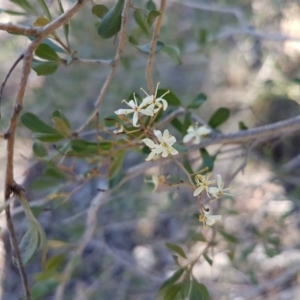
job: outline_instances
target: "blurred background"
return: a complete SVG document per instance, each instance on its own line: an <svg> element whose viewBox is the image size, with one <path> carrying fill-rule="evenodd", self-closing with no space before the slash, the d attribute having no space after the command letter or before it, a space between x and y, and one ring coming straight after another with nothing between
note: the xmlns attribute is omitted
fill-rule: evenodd
<svg viewBox="0 0 300 300"><path fill-rule="evenodd" d="M160 38L166 46L175 48L172 55L162 50L156 54L153 76L155 82L161 82L161 87L173 91L185 106L200 92L207 94L207 100L196 113L206 122L218 107L228 107L232 117L219 129L224 133L239 131L239 121L249 128L276 122L299 114L300 55L300 3L296 0L284 1L270 0L174 1L168 0ZM207 258L200 258L194 269L194 276L207 286L213 299L224 300L268 299L289 300L300 299L299 277L300 267L300 188L300 135L285 136L257 145L212 146L206 149L211 155L218 153L213 175L221 174L233 195L209 204L214 213L224 216L216 226L215 246L207 254ZM153 300L161 283L177 268L170 250L166 249L165 242L180 244L190 258L196 257L213 233L213 229L204 229L198 218L198 205L191 192L183 187L161 187L153 194L153 184L144 183L145 178L150 179L153 174L171 175L180 180L186 178L172 165L152 168L130 181L101 205L97 214L97 230L85 248L82 256L73 267L74 271L66 287L65 299L80 299ZM50 247L49 256L53 258L54 272L42 276L38 257L26 268L33 290L34 299L54 299L55 288L62 279L61 273L85 230L87 214L91 201L109 185L101 174L92 172L97 166L98 158L66 158L62 165L65 176L61 183L43 189L34 182L44 176L48 165L33 154L31 132L20 124L17 137L15 156L16 180L24 185L34 212L45 229ZM25 98L23 112L32 112L50 124L52 110L61 109L70 121L74 130L85 122L94 108L95 101L110 70L109 66L73 63L68 66L60 66L54 74L40 77L32 70ZM121 100L144 87L147 91L145 73L148 56L127 43L121 63L109 88L100 112L100 123L115 110L121 107ZM97 35L96 27L99 19L90 12L94 4L104 4L111 7L114 1L90 1L70 22L70 43L72 51L78 51L78 58L95 59L113 59L118 43L114 39L104 40ZM3 236L0 246L0 271L2 300L21 299L22 289L17 269L12 265L10 247L5 232L5 220L0 220ZM2 80L18 56L30 42L28 38L0 31L0 73ZM2 133L7 128L20 78L21 63L13 73L6 85L2 98L0 128ZM37 11L30 15L16 16L0 11L0 22L32 25L43 12L32 2ZM16 202L13 214L16 230L20 239L26 231L28 223ZM125 169L145 160L145 155L132 151L126 154ZM138 35L141 42L148 43L150 38L139 34L131 13L127 34ZM20 11L20 7L9 1L0 0L0 8ZM5 165L5 141L0 141L0 164ZM46 1L54 15L58 15L57 1ZM136 7L145 7L147 1L132 1ZM190 153L198 167L201 163L196 153ZM76 1L62 1L65 10ZM54 145L48 144L50 153L55 153ZM95 129L96 124L91 124L89 130ZM62 29L56 33L63 37ZM0 176L3 183L4 169Z"/></svg>

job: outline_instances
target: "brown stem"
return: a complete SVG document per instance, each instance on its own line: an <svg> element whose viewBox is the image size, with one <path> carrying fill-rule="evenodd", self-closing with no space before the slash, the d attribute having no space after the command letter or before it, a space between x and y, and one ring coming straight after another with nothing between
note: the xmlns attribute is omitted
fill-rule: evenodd
<svg viewBox="0 0 300 300"><path fill-rule="evenodd" d="M147 67L146 72L146 78L149 92L153 95L154 93L154 89L152 77L152 72L154 61L154 57L158 39L160 34L160 30L162 25L163 17L166 5L166 0L161 0L161 5L159 10L160 14L158 17L155 28L153 34L151 44L150 53L148 59Z"/></svg>

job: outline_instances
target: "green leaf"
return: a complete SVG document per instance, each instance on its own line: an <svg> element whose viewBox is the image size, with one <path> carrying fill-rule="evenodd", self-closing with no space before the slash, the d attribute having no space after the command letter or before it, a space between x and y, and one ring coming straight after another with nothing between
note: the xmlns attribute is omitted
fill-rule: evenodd
<svg viewBox="0 0 300 300"><path fill-rule="evenodd" d="M199 33L199 42L201 45L206 44L207 40L208 32L206 29L201 29Z"/></svg>
<svg viewBox="0 0 300 300"><path fill-rule="evenodd" d="M185 152L189 149L185 146L177 143L172 146L177 150L177 151L181 153L181 152Z"/></svg>
<svg viewBox="0 0 300 300"><path fill-rule="evenodd" d="M109 178L113 178L117 176L120 172L122 168L123 163L125 155L125 151L119 151L113 158L113 160L110 166L109 173Z"/></svg>
<svg viewBox="0 0 300 300"><path fill-rule="evenodd" d="M61 110L55 110L52 114L52 118L56 117L57 118L61 119L64 123L67 128L70 129L71 129L71 126L69 121L66 116L65 116Z"/></svg>
<svg viewBox="0 0 300 300"><path fill-rule="evenodd" d="M239 124L239 130L246 130L249 128L243 123L245 122L239 121L238 126Z"/></svg>
<svg viewBox="0 0 300 300"><path fill-rule="evenodd" d="M192 115L191 112L187 112L189 113L186 113L183 124L181 132L184 136L186 134L189 127L190 126L191 126Z"/></svg>
<svg viewBox="0 0 300 300"><path fill-rule="evenodd" d="M45 189L55 187L61 184L61 180L57 180L46 178L40 178L38 179L37 179L33 182L32 187L34 189Z"/></svg>
<svg viewBox="0 0 300 300"><path fill-rule="evenodd" d="M172 92L170 90L170 92L166 94L163 98L167 101L169 106L177 106L175 107L181 106L181 103L177 96ZM158 89L157 93L157 97L160 97L168 91L167 89Z"/></svg>
<svg viewBox="0 0 300 300"><path fill-rule="evenodd" d="M151 10L148 14L147 19L147 24L150 26L154 23L155 19L160 15L160 12L155 10Z"/></svg>
<svg viewBox="0 0 300 300"><path fill-rule="evenodd" d="M198 283L193 277L191 288L189 299L190 300L211 300L211 298L207 289L206 286L200 283Z"/></svg>
<svg viewBox="0 0 300 300"><path fill-rule="evenodd" d="M35 223L31 222L28 230L23 237L19 246L24 266L28 264L28 263L35 255L35 254L39 248L40 244L40 237L38 229L35 225ZM17 267L18 266L18 262L14 257L14 263Z"/></svg>
<svg viewBox="0 0 300 300"><path fill-rule="evenodd" d="M172 285L167 288L166 289L164 295L163 300L172 300L176 299L176 296L179 292L181 288L181 283L177 283L173 285Z"/></svg>
<svg viewBox="0 0 300 300"><path fill-rule="evenodd" d="M170 243L166 243L166 246L172 251L176 253L182 257L185 258L187 258L185 253L181 247L175 244Z"/></svg>
<svg viewBox="0 0 300 300"><path fill-rule="evenodd" d="M201 148L203 149L200 149L200 153L203 161L199 169L200 170L204 169L204 168L208 167L208 171L210 172L212 171L214 166L214 162L216 158L215 156L210 156L208 152L207 152L205 148Z"/></svg>
<svg viewBox="0 0 300 300"><path fill-rule="evenodd" d="M223 123L229 118L230 114L230 110L226 108L219 108L212 116L209 121L208 123L210 127L215 128L219 126Z"/></svg>
<svg viewBox="0 0 300 300"><path fill-rule="evenodd" d="M50 23L50 22L47 18L43 17L39 17L34 23L33 25L37 27L43 27Z"/></svg>
<svg viewBox="0 0 300 300"><path fill-rule="evenodd" d="M24 9L27 13L33 13L35 12L33 8L30 3L26 0L11 0L9 1L19 6Z"/></svg>
<svg viewBox="0 0 300 300"><path fill-rule="evenodd" d="M149 44L139 45L135 45L131 44L140 51L144 53L149 54L150 52L151 47L151 43L147 43ZM158 41L156 46L155 53L159 52L164 46L164 43L163 43L159 41Z"/></svg>
<svg viewBox="0 0 300 300"><path fill-rule="evenodd" d="M166 288L173 285L181 276L185 270L185 268L179 268L173 275L163 282L159 289L157 294L160 295L162 295L165 291Z"/></svg>
<svg viewBox="0 0 300 300"><path fill-rule="evenodd" d="M40 141L36 140L35 140L33 144L33 151L36 156L40 157L44 157L48 155L48 153L47 149Z"/></svg>
<svg viewBox="0 0 300 300"><path fill-rule="evenodd" d="M182 299L187 299L185 298L189 295L191 286L191 282L188 277L187 279L183 281L181 285L180 294Z"/></svg>
<svg viewBox="0 0 300 300"><path fill-rule="evenodd" d="M94 5L92 8L91 12L99 18L102 19L109 10L108 9L105 5L100 5L101 4L97 5Z"/></svg>
<svg viewBox="0 0 300 300"><path fill-rule="evenodd" d="M54 294L54 292L56 288L59 283L59 280L55 280L55 278L49 278L48 280L42 281L38 281L33 284L31 288L32 299L34 300L38 300L45 299L47 294Z"/></svg>
<svg viewBox="0 0 300 300"><path fill-rule="evenodd" d="M119 31L121 27L121 15L123 10L124 4L124 0L118 0L115 6L105 14L103 18L98 27L97 31L100 36L105 39L108 39L116 35Z"/></svg>
<svg viewBox="0 0 300 300"><path fill-rule="evenodd" d="M32 137L44 142L50 142L48 143L57 142L65 138L64 136L57 132L58 133L41 133L37 132L32 135Z"/></svg>
<svg viewBox="0 0 300 300"><path fill-rule="evenodd" d="M51 270L59 268L65 260L66 258L66 254L59 254L52 257L47 261L46 266L46 270Z"/></svg>
<svg viewBox="0 0 300 300"><path fill-rule="evenodd" d="M155 4L152 0L148 0L146 4L146 9L149 10L156 10L156 5Z"/></svg>
<svg viewBox="0 0 300 300"><path fill-rule="evenodd" d="M146 17L138 10L135 10L133 14L135 20L138 25L144 33L148 36L150 35L150 29L148 25Z"/></svg>
<svg viewBox="0 0 300 300"><path fill-rule="evenodd" d="M50 61L41 61L34 59L32 63L32 68L37 74L39 76L45 75L49 75L53 73L58 69L59 65L59 63L58 62Z"/></svg>
<svg viewBox="0 0 300 300"><path fill-rule="evenodd" d="M60 110L57 110L52 113L52 121L53 121L55 125L55 129L64 136L66 137L70 137L72 133L70 123L68 119L66 117Z"/></svg>
<svg viewBox="0 0 300 300"><path fill-rule="evenodd" d="M176 64L180 65L181 63L181 56L180 49L176 46L171 46L165 45L162 50L164 52L171 58L175 61Z"/></svg>
<svg viewBox="0 0 300 300"><path fill-rule="evenodd" d="M66 175L57 168L55 167L49 167L44 171L44 175L48 177L50 177L54 179L62 180L66 179Z"/></svg>
<svg viewBox="0 0 300 300"><path fill-rule="evenodd" d="M0 7L0 13L6 13L10 15L26 15L28 14L24 12L20 12L11 10L1 9Z"/></svg>
<svg viewBox="0 0 300 300"><path fill-rule="evenodd" d="M60 62L61 60L59 56L57 54L49 45L43 43L39 45L35 52L35 55L43 59L51 61L55 61Z"/></svg>
<svg viewBox="0 0 300 300"><path fill-rule="evenodd" d="M29 112L22 114L21 119L22 124L32 131L35 132L42 133L46 133L57 134L58 132L52 127L47 124L34 114Z"/></svg>
<svg viewBox="0 0 300 300"><path fill-rule="evenodd" d="M195 98L187 107L187 108L192 109L198 109L207 99L206 95L202 93L199 93Z"/></svg>
<svg viewBox="0 0 300 300"><path fill-rule="evenodd" d="M239 243L239 240L233 235L228 233L221 229L218 230L218 231L228 242L233 243Z"/></svg>
<svg viewBox="0 0 300 300"><path fill-rule="evenodd" d="M47 5L44 1L45 0L38 0L38 2L42 9L46 17L47 17L51 22L52 18L51 14Z"/></svg>
<svg viewBox="0 0 300 300"><path fill-rule="evenodd" d="M205 252L203 255L204 259L208 262L211 267L213 263L213 261Z"/></svg>
<svg viewBox="0 0 300 300"><path fill-rule="evenodd" d="M178 118L174 118L171 122L171 125L181 133L182 131L183 126L181 122L180 122Z"/></svg>

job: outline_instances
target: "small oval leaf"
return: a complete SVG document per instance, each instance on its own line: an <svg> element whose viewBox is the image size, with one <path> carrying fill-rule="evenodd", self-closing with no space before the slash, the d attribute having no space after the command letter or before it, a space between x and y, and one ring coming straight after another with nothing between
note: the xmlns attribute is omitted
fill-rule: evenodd
<svg viewBox="0 0 300 300"><path fill-rule="evenodd" d="M52 74L58 69L59 65L59 63L58 62L50 61L41 61L34 59L32 63L32 69L36 72L38 76L48 75Z"/></svg>
<svg viewBox="0 0 300 300"><path fill-rule="evenodd" d="M162 283L158 291L158 295L162 295L164 293L165 289L174 284L181 276L185 270L185 268L179 268L174 274Z"/></svg>
<svg viewBox="0 0 300 300"><path fill-rule="evenodd" d="M135 20L138 25L141 29L146 35L150 35L150 29L148 25L146 17L138 10L135 10L133 14Z"/></svg>
<svg viewBox="0 0 300 300"><path fill-rule="evenodd" d="M51 22L46 18L44 17L39 17L34 23L33 25L37 27L43 27Z"/></svg>
<svg viewBox="0 0 300 300"><path fill-rule="evenodd" d="M148 54L150 53L151 43L147 43L149 44L139 45L132 45L140 51L144 53ZM159 41L158 41L156 46L155 53L159 52L164 46L164 43L163 43Z"/></svg>
<svg viewBox="0 0 300 300"><path fill-rule="evenodd" d="M207 99L207 96L203 93L199 93L187 107L187 108L192 109L196 109L200 107Z"/></svg>
<svg viewBox="0 0 300 300"><path fill-rule="evenodd" d="M32 137L44 142L48 142L52 143L53 142L57 142L65 138L64 136L57 132L58 133L34 133L32 136Z"/></svg>
<svg viewBox="0 0 300 300"><path fill-rule="evenodd" d="M186 258L187 258L185 253L181 247L175 244L170 243L166 243L166 246L172 251L180 255L181 257Z"/></svg>
<svg viewBox="0 0 300 300"><path fill-rule="evenodd" d="M150 27L154 22L156 18L160 15L160 12L155 10L151 10L148 14L147 18L147 22Z"/></svg>
<svg viewBox="0 0 300 300"><path fill-rule="evenodd" d="M121 27L121 17L124 5L124 0L118 0L115 6L105 14L103 18L98 27L97 31L100 36L105 39L108 39L116 35L119 31Z"/></svg>
<svg viewBox="0 0 300 300"><path fill-rule="evenodd" d="M48 153L47 149L40 141L36 140L35 140L33 144L33 151L36 156L40 157L44 157L48 155Z"/></svg>
<svg viewBox="0 0 300 300"><path fill-rule="evenodd" d="M210 127L215 128L219 126L223 123L229 118L230 114L230 110L226 108L219 108L212 116L209 121L208 123Z"/></svg>
<svg viewBox="0 0 300 300"><path fill-rule="evenodd" d="M60 62L61 59L60 58L57 54L49 45L43 43L39 45L35 52L35 55L43 59L50 61L55 61Z"/></svg>
<svg viewBox="0 0 300 300"><path fill-rule="evenodd" d="M98 5L94 5L92 8L91 12L95 15L101 19L102 19L109 10L108 9L105 5L100 5L100 4Z"/></svg>
<svg viewBox="0 0 300 300"><path fill-rule="evenodd" d="M110 167L109 174L109 178L111 179L117 176L120 172L122 168L123 163L125 155L125 152L123 151L119 151L114 157Z"/></svg>
<svg viewBox="0 0 300 300"><path fill-rule="evenodd" d="M24 266L28 264L28 262L32 259L39 248L40 244L40 238L39 231L35 223L31 222L31 224L28 230L24 236L23 237L19 246ZM17 266L17 262L15 258L14 262Z"/></svg>
<svg viewBox="0 0 300 300"><path fill-rule="evenodd" d="M57 134L58 132L52 127L47 124L34 114L29 112L25 112L27 113L22 114L21 119L22 124L32 131L35 132L42 133L46 133Z"/></svg>

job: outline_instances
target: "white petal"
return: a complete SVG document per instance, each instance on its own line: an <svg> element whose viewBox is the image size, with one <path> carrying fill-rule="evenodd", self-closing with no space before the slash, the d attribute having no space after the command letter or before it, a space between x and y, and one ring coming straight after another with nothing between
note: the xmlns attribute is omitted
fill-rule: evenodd
<svg viewBox="0 0 300 300"><path fill-rule="evenodd" d="M193 143L194 145L195 143L195 145L200 143L201 141L201 140L200 136L196 135L194 140Z"/></svg>
<svg viewBox="0 0 300 300"><path fill-rule="evenodd" d="M215 220L213 219L207 218L206 223L206 224L210 226L214 224L215 222Z"/></svg>
<svg viewBox="0 0 300 300"><path fill-rule="evenodd" d="M189 126L189 128L187 130L188 133L193 133L191 134L195 135L195 130L193 126Z"/></svg>
<svg viewBox="0 0 300 300"><path fill-rule="evenodd" d="M125 101L125 103L133 109L135 109L137 107L136 103L132 100L131 100L128 102Z"/></svg>
<svg viewBox="0 0 300 300"><path fill-rule="evenodd" d="M139 127L138 120L138 112L134 112L133 119L133 126L135 127Z"/></svg>
<svg viewBox="0 0 300 300"><path fill-rule="evenodd" d="M152 160L156 154L155 153L154 151L151 151L147 158L144 160L148 161Z"/></svg>
<svg viewBox="0 0 300 300"><path fill-rule="evenodd" d="M149 105L146 109L142 109L139 111L145 115L152 116L153 116L154 110L154 104Z"/></svg>
<svg viewBox="0 0 300 300"><path fill-rule="evenodd" d="M176 142L176 138L173 136L171 136L166 142L167 144L171 146Z"/></svg>
<svg viewBox="0 0 300 300"><path fill-rule="evenodd" d="M183 143L187 143L191 141L194 137L194 134L192 133L188 133L188 134L184 136L183 141Z"/></svg>
<svg viewBox="0 0 300 300"><path fill-rule="evenodd" d="M153 104L153 95L149 95L145 98L144 98L142 102L143 106L150 104Z"/></svg>
<svg viewBox="0 0 300 300"><path fill-rule="evenodd" d="M210 133L211 131L210 129L205 126L202 126L197 129L197 133L200 135L206 135Z"/></svg>
<svg viewBox="0 0 300 300"><path fill-rule="evenodd" d="M167 141L169 137L169 131L167 128L164 132L162 137L164 141Z"/></svg>
<svg viewBox="0 0 300 300"><path fill-rule="evenodd" d="M163 110L165 111L166 110L168 106L168 103L165 99L159 98L158 97L157 102L162 102Z"/></svg>
<svg viewBox="0 0 300 300"><path fill-rule="evenodd" d="M174 148L172 147L170 151L171 155L177 155L178 153L178 151Z"/></svg>
<svg viewBox="0 0 300 300"><path fill-rule="evenodd" d="M142 140L150 149L154 148L158 145L154 143L151 139L147 138L146 138Z"/></svg>
<svg viewBox="0 0 300 300"><path fill-rule="evenodd" d="M160 142L163 142L162 137L162 132L158 130L154 130L154 133Z"/></svg>
<svg viewBox="0 0 300 300"><path fill-rule="evenodd" d="M194 191L193 196L197 196L198 195L203 191L203 187L201 186L199 187Z"/></svg>
<svg viewBox="0 0 300 300"><path fill-rule="evenodd" d="M126 115L131 113L135 111L132 109L120 109L113 112L118 115L125 114Z"/></svg>

